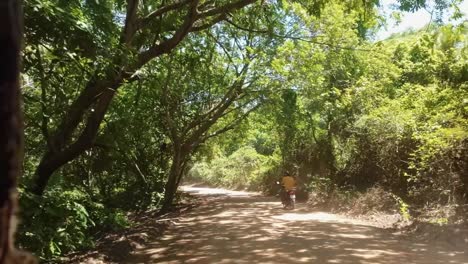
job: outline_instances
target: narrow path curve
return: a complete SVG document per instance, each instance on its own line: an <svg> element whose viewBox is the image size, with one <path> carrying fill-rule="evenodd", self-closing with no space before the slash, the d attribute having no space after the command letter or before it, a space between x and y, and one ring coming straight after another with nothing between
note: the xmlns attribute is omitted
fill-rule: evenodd
<svg viewBox="0 0 468 264"><path fill-rule="evenodd" d="M452 251L448 245L442 245L410 242L381 229L339 216L322 212L313 211L300 204L295 211L284 211L275 198L261 196L253 193L229 191L221 189L184 187L185 191L204 197L205 202L199 207L180 217L176 224L170 227L161 238L136 251L128 263L282 263L379 263L383 264L392 263L438 264L447 263L468 263L468 253Z"/></svg>

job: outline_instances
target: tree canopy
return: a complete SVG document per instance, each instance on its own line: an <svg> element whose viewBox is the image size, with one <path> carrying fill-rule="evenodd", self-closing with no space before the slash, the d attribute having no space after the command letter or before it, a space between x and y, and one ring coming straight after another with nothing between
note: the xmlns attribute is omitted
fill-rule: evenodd
<svg viewBox="0 0 468 264"><path fill-rule="evenodd" d="M444 203L468 203L468 100L468 23L453 24L436 23L418 31L403 33L382 41L372 40L385 19L379 12L381 1L289 0L187 0L173 1L151 0L24 0L24 43L21 78L24 101L25 145L24 172L19 185L22 222L18 236L20 246L34 252L44 260L51 260L71 251L90 246L97 232L121 228L128 225L125 212L147 210L169 211L177 197L177 189L184 179L225 186L269 191L274 181L287 170L298 176L306 189L330 195L337 190L363 191L379 184L406 202L422 207L425 202ZM399 0L396 8L401 11L415 11L433 5L439 13L455 7L460 1Z"/></svg>

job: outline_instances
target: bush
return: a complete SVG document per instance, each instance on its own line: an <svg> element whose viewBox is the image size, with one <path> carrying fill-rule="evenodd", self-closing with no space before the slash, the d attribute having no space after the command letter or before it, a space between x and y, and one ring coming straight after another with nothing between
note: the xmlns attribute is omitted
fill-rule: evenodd
<svg viewBox="0 0 468 264"><path fill-rule="evenodd" d="M363 193L356 198L353 202L352 209L352 213L359 214L365 214L371 212L394 212L398 211L399 200L403 204L402 199L395 199L396 196L385 190L379 186L374 186ZM402 213L408 211L403 209Z"/></svg>
<svg viewBox="0 0 468 264"><path fill-rule="evenodd" d="M192 181L196 181L217 186L221 186L230 188L241 189L259 190L262 182L262 177L266 174L270 167L270 159L267 157L256 152L256 150L250 146L246 146L239 149L230 155L228 156L219 156L215 158L210 162L204 161L196 163L190 170L188 174L188 179Z"/></svg>
<svg viewBox="0 0 468 264"><path fill-rule="evenodd" d="M120 212L112 210L106 209L104 205L92 201L87 194L78 190L66 191L57 189L46 192L43 196L39 197L24 191L20 191L21 217L22 221L19 226L18 239L19 246L33 252L43 260L52 260L66 253L79 249L93 246L93 235L96 230L114 230L123 227L127 225L125 216Z"/></svg>

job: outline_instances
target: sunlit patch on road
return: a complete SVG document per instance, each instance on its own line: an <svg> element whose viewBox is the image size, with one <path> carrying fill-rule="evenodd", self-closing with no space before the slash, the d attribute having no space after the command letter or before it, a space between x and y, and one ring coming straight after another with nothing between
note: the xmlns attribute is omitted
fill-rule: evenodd
<svg viewBox="0 0 468 264"><path fill-rule="evenodd" d="M204 198L204 202L197 208L180 217L177 225L173 225L161 239L149 245L147 249L140 249L129 263L213 263L219 264L228 263L291 263L388 264L401 263L424 264L468 263L463 253L455 252L429 244L405 241L385 230L342 216L324 212L312 211L303 204L299 204L297 210L283 210L278 198L261 196L253 193L198 187L184 187L183 190Z"/></svg>
<svg viewBox="0 0 468 264"><path fill-rule="evenodd" d="M235 191L218 188L200 187L186 186L182 186L180 189L185 192L194 194L203 195L216 195L237 196L247 196L247 197L255 195L260 195L260 193L256 193L243 191Z"/></svg>
<svg viewBox="0 0 468 264"><path fill-rule="evenodd" d="M272 218L281 220L292 221L317 221L330 222L343 220L336 215L323 212L314 212L312 213L286 213L278 215L272 216Z"/></svg>

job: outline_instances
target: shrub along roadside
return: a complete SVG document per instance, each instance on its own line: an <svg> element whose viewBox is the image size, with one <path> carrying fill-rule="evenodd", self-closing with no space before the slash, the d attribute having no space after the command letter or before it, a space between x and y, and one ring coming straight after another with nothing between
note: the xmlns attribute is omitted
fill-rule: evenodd
<svg viewBox="0 0 468 264"><path fill-rule="evenodd" d="M262 177L271 169L275 162L274 158L257 153L253 147L245 146L235 151L235 152L228 156L220 155L209 161L205 160L194 164L189 171L187 177L187 181L202 182L214 186L219 186L236 189L261 190L262 186Z"/></svg>
<svg viewBox="0 0 468 264"><path fill-rule="evenodd" d="M41 197L38 197L24 191L21 192L20 201L22 212L22 221L19 226L18 239L19 246L36 253L43 261L50 261L55 259L68 252L78 250L85 248L93 247L95 238L102 232L113 230L118 230L127 227L128 223L124 212L118 209L113 209L107 208L101 203L93 202L87 194L78 190L67 191L57 190L51 190Z"/></svg>

